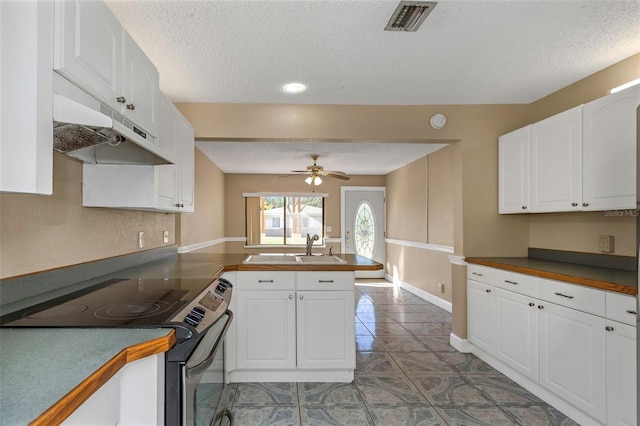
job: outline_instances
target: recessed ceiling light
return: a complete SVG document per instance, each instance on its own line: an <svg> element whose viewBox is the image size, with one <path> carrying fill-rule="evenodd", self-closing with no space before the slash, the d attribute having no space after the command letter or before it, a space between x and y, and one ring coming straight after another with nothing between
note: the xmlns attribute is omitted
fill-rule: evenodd
<svg viewBox="0 0 640 426"><path fill-rule="evenodd" d="M306 85L302 84L303 83L292 82L294 83L289 83L284 85L282 89L283 89L284 92L291 94L296 94L304 92L306 89Z"/></svg>

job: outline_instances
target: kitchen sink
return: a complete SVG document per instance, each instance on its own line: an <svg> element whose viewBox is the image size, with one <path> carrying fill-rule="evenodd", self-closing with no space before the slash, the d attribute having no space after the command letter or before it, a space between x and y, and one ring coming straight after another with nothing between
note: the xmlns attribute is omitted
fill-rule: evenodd
<svg viewBox="0 0 640 426"><path fill-rule="evenodd" d="M282 254L257 254L255 255L249 255L243 262L243 264L344 264L348 262L336 256L314 255L304 255Z"/></svg>
<svg viewBox="0 0 640 426"><path fill-rule="evenodd" d="M291 254L257 254L253 255L249 255L243 262L245 264L284 264L297 263L296 256Z"/></svg>
<svg viewBox="0 0 640 426"><path fill-rule="evenodd" d="M336 256L331 256L301 255L296 256L299 263L306 264L342 264L346 263L346 261Z"/></svg>

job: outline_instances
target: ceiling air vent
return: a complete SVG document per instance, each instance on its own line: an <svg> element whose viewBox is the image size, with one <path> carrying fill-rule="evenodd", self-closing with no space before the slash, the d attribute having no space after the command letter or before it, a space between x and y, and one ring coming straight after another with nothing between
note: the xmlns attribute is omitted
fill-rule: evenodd
<svg viewBox="0 0 640 426"><path fill-rule="evenodd" d="M422 23L436 5L436 2L412 1L400 1L400 3L389 20L385 28L386 31L407 31L416 32Z"/></svg>

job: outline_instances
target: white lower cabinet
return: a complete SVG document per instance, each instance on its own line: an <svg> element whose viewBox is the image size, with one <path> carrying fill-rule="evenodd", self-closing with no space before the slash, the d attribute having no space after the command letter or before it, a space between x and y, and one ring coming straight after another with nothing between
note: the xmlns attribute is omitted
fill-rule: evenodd
<svg viewBox="0 0 640 426"><path fill-rule="evenodd" d="M604 423L606 419L605 319L600 317L546 302L540 301L540 320L540 384L573 405L597 420Z"/></svg>
<svg viewBox="0 0 640 426"><path fill-rule="evenodd" d="M304 369L355 368L355 349L353 345L355 338L355 327L344 326L354 322L354 295L353 291L297 291L297 324L298 328L297 345L297 366Z"/></svg>
<svg viewBox="0 0 640 426"><path fill-rule="evenodd" d="M91 425L100 426L114 425L149 426L164 424L164 363L165 357L162 353L143 358L126 364L61 423L66 426L76 425L81 426Z"/></svg>
<svg viewBox="0 0 640 426"><path fill-rule="evenodd" d="M236 314L238 339L237 344L237 369L285 369L296 368L296 330L295 291L267 291L238 291L235 295L237 299L237 310Z"/></svg>
<svg viewBox="0 0 640 426"><path fill-rule="evenodd" d="M487 352L492 353L494 348L493 339L494 334L492 315L493 287L473 280L467 280L468 309L468 338L473 344Z"/></svg>
<svg viewBox="0 0 640 426"><path fill-rule="evenodd" d="M637 398L636 379L637 375L636 350L636 328L626 324L608 320L606 330L606 370L607 384L606 388L607 396L607 420L609 425L637 426Z"/></svg>
<svg viewBox="0 0 640 426"><path fill-rule="evenodd" d="M495 346L494 355L500 360L532 380L537 381L539 369L539 337L538 301L534 298L498 288L495 288L495 307L493 311L495 315Z"/></svg>
<svg viewBox="0 0 640 426"><path fill-rule="evenodd" d="M472 351L527 388L541 390L549 395L554 406L559 400L563 404L555 407L573 416L582 424L637 425L636 356L635 297L597 290L581 286L469 264L467 286L468 339L472 346Z"/></svg>
<svg viewBox="0 0 640 426"><path fill-rule="evenodd" d="M305 272L237 271L234 289L236 325L227 336L228 354L235 354L235 359L228 363L230 380L238 382L255 381L326 381L347 382L352 380L355 367L354 292L355 277L353 272Z"/></svg>

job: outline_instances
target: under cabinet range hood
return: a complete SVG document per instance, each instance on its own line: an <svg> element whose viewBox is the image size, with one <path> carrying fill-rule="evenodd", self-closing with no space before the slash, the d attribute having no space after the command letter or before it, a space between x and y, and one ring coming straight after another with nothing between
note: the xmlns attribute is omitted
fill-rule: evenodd
<svg viewBox="0 0 640 426"><path fill-rule="evenodd" d="M93 97L54 72L53 115L53 150L89 163L120 164L143 164L148 165L171 164L175 161L157 149L156 138L118 112Z"/></svg>

